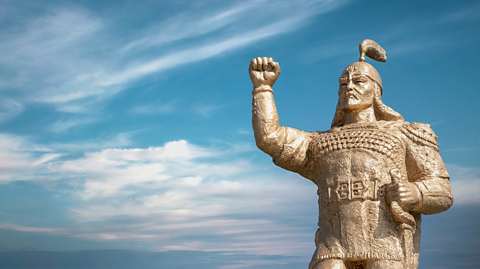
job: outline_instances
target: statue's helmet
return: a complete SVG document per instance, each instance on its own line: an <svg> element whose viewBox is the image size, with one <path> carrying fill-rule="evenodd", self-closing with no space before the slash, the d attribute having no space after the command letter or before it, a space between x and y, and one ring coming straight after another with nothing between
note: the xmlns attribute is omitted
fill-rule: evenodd
<svg viewBox="0 0 480 269"><path fill-rule="evenodd" d="M387 54L385 50L377 43L373 40L365 39L360 43L359 47L360 57L359 62L355 62L350 65L343 71L342 76L347 72L351 70L358 70L375 82L380 86L381 94L383 90L381 78L377 70L370 64L365 62L365 55L377 61L382 62L386 62L387 58Z"/></svg>
<svg viewBox="0 0 480 269"><path fill-rule="evenodd" d="M341 76L346 76L353 71L359 72L369 78L373 81L378 85L380 89L380 93L382 93L382 81L380 76L378 72L371 64L364 62L354 62L345 68Z"/></svg>
<svg viewBox="0 0 480 269"><path fill-rule="evenodd" d="M359 62L354 62L345 68L341 76L348 76L349 73L354 72L360 72L378 85L374 98L373 103L375 113L377 120L386 120L390 121L403 120L403 118L400 114L382 103L381 96L383 93L383 87L381 78L377 70L370 64L365 62L365 55L377 61L384 62L387 60L387 55L384 49L373 40L366 39L360 43L359 47L360 57ZM339 100L336 110L334 118L332 122L332 127L338 127L344 125L344 112L341 107Z"/></svg>

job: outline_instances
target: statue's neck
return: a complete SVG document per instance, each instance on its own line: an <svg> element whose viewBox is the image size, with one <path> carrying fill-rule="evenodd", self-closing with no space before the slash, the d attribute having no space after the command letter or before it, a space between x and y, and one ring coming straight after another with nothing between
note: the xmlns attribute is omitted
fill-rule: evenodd
<svg viewBox="0 0 480 269"><path fill-rule="evenodd" d="M360 111L345 111L344 125L360 123L367 123L376 122L376 117L374 111L373 106L372 106L368 108Z"/></svg>

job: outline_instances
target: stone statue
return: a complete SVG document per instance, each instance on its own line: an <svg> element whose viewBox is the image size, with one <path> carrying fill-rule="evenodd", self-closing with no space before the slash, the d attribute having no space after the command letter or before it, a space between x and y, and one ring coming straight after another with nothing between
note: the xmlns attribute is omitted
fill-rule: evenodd
<svg viewBox="0 0 480 269"><path fill-rule="evenodd" d="M364 40L360 45L360 61L347 66L339 78L338 102L330 130L309 133L280 125L274 100L272 87L280 73L280 65L271 58L259 57L250 61L249 72L253 85L253 128L257 147L271 156L276 165L299 174L315 183L318 187L319 221L315 238L316 250L309 266L310 269L334 268L379 269L399 268L412 269L418 267L421 225L421 214L435 214L446 210L454 203L449 180L449 175L439 154L437 138L428 124L406 122L401 115L382 103L381 97L383 90L381 77L373 66L365 62L365 56L381 62L386 61L386 52L373 40Z"/></svg>

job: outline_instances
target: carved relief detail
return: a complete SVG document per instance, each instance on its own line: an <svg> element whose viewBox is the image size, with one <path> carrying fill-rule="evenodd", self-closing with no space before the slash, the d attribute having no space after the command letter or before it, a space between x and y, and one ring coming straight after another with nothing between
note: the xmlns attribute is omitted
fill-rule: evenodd
<svg viewBox="0 0 480 269"><path fill-rule="evenodd" d="M407 179L405 165L405 150L403 142L397 137L387 132L376 129L348 129L335 132L319 132L317 137L310 146L312 151L317 153L319 157L323 156L332 152L347 149L364 149L380 153L386 156L393 161L395 167L401 171L403 177Z"/></svg>
<svg viewBox="0 0 480 269"><path fill-rule="evenodd" d="M317 191L319 198L318 202L321 208L332 202L336 202L349 201L358 199L363 200L371 200L375 201L380 199L384 199L385 193L385 185L380 187L378 185L378 180L366 180L350 179L336 182L333 186L323 187Z"/></svg>

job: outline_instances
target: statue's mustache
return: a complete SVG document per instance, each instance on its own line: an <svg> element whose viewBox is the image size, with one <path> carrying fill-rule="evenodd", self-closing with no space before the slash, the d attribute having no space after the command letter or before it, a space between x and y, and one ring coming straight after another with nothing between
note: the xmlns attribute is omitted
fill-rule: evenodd
<svg viewBox="0 0 480 269"><path fill-rule="evenodd" d="M354 88L350 88L345 90L343 96L344 98L350 96L352 96L357 99L359 98L359 94L360 94L358 90Z"/></svg>

